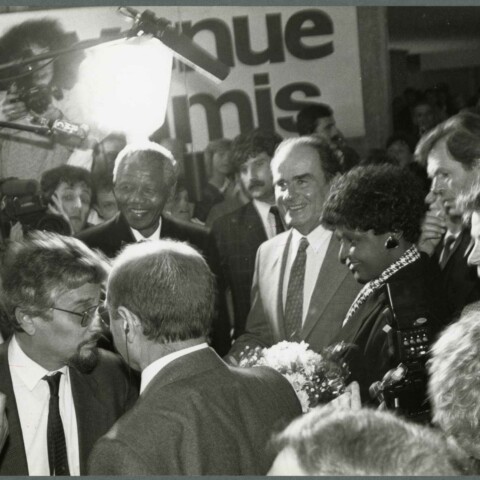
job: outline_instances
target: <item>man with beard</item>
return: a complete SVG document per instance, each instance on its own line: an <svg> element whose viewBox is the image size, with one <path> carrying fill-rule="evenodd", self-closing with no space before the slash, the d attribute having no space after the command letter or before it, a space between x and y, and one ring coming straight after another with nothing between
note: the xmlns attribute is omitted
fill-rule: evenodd
<svg viewBox="0 0 480 480"><path fill-rule="evenodd" d="M270 169L270 162L276 148L282 139L276 134L257 129L245 134L241 134L234 139L231 152L233 162L240 178L242 188L252 199L249 203L218 219L213 223L212 230L219 252L222 273L232 294L234 321L234 339L243 333L250 306L250 294L257 250L261 244L284 230L283 223L275 203L272 175Z"/></svg>
<svg viewBox="0 0 480 480"><path fill-rule="evenodd" d="M86 460L93 445L135 401L137 391L131 386L120 358L112 353L97 349L96 344L102 332L101 319L95 312L100 302L102 285L108 273L108 263L76 239L58 235L37 232L21 242L12 242L4 253L1 269L2 299L7 318L14 333L9 342L0 346L0 389L7 397L8 439L0 455L0 475L85 475Z"/></svg>

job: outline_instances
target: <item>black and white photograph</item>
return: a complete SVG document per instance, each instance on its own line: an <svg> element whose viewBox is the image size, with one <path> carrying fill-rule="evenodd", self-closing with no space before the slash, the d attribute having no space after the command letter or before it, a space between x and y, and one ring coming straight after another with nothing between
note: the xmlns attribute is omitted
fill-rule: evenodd
<svg viewBox="0 0 480 480"><path fill-rule="evenodd" d="M250 4L239 1L237 5L15 5L0 4L0 476L449 476L480 475L480 28L480 6L357 4Z"/></svg>

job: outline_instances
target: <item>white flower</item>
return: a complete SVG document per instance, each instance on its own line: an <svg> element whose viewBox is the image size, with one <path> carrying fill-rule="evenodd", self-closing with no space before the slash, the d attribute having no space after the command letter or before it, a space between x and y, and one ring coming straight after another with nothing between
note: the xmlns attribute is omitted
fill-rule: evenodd
<svg viewBox="0 0 480 480"><path fill-rule="evenodd" d="M302 390L298 391L295 391L302 407L302 412L306 414L309 410L309 398L306 392Z"/></svg>

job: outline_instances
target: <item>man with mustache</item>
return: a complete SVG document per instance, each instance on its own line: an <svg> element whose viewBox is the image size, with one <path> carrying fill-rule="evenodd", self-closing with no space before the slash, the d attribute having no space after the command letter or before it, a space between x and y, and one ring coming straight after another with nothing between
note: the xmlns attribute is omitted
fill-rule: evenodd
<svg viewBox="0 0 480 480"><path fill-rule="evenodd" d="M467 259L473 245L469 231L462 223L462 212L456 202L460 195L467 192L480 178L480 116L470 112L462 112L440 124L423 137L418 144L415 154L419 162L426 166L428 175L432 181L431 191L426 200L430 205L422 227L422 235L419 242L419 249L427 253L439 262L444 290L446 292L450 318L455 318L462 310L464 306L480 299L480 283L474 267L468 265Z"/></svg>
<svg viewBox="0 0 480 480"><path fill-rule="evenodd" d="M136 400L137 392L131 385L122 361L117 355L97 348L96 344L102 332L102 324L96 310L100 302L102 286L108 274L109 267L107 262L76 239L55 234L37 232L21 242L12 242L4 253L1 264L2 302L13 334L9 342L0 346L0 390L7 396L6 409L10 434L0 455L0 475L84 475L88 456L94 444Z"/></svg>
<svg viewBox="0 0 480 480"><path fill-rule="evenodd" d="M231 292L233 304L234 339L244 332L246 320L250 307L250 294L257 250L261 244L284 230L283 222L275 203L272 175L270 169L270 162L276 148L282 139L275 133L256 129L245 134L241 134L234 139L231 152L233 163L240 179L243 190L252 200L231 213L217 219L212 226L212 233L218 247L223 276Z"/></svg>

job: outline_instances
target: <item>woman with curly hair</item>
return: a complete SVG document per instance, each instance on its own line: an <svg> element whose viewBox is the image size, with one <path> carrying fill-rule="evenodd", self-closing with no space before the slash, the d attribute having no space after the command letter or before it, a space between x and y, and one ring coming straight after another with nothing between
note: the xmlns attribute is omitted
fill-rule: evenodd
<svg viewBox="0 0 480 480"><path fill-rule="evenodd" d="M417 319L426 319L424 325L430 328L431 335L435 334L445 322L444 298L439 280L438 266L425 254L419 252L415 245L420 235L420 225L426 210L422 189L416 176L407 170L389 165L371 166L354 168L338 179L332 186L322 214L322 222L325 227L334 231L341 244L339 258L349 269L356 281L364 285L348 312L335 342L344 341L350 345L346 357L352 373L352 379L359 382L363 402L369 400L368 389L372 383L380 380L387 371L398 366L400 359L394 348L394 332L399 323L412 327Z"/></svg>

